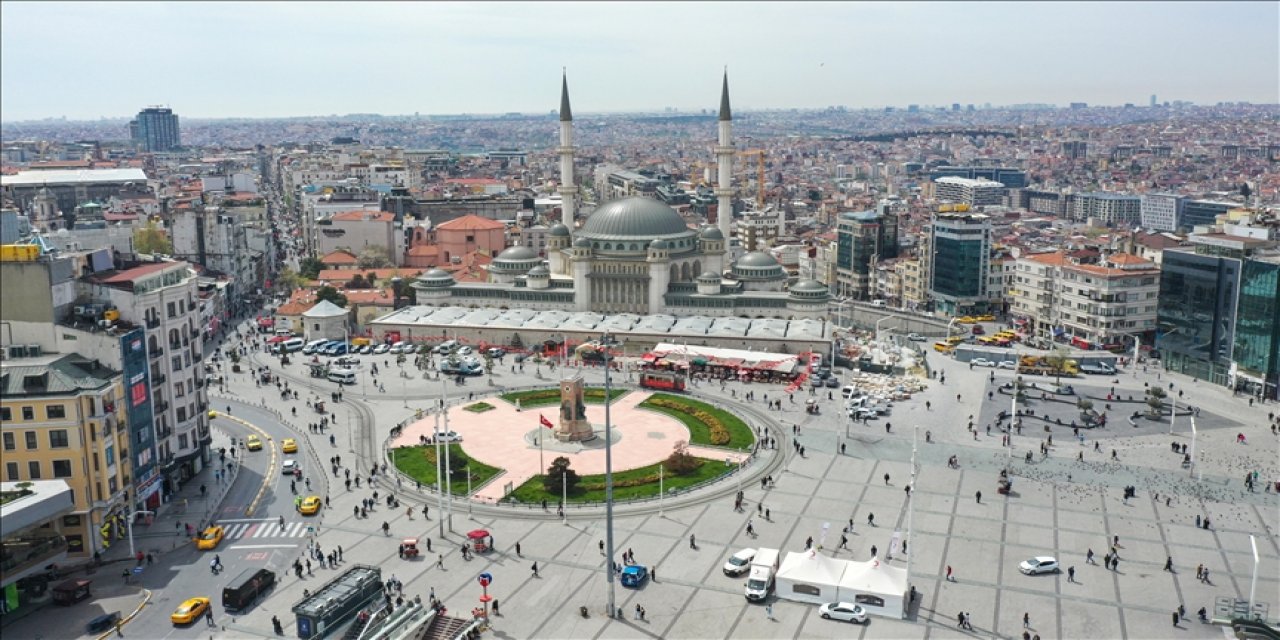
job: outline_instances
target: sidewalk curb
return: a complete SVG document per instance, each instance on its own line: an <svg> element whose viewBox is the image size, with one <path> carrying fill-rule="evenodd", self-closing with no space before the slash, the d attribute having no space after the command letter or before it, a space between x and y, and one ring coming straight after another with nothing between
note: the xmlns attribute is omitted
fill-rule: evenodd
<svg viewBox="0 0 1280 640"><path fill-rule="evenodd" d="M144 598L130 614L119 621L119 626L97 636L95 640L104 640L114 634L118 629L122 629L124 625L128 624L148 603L152 597L153 593L150 589L144 589Z"/></svg>

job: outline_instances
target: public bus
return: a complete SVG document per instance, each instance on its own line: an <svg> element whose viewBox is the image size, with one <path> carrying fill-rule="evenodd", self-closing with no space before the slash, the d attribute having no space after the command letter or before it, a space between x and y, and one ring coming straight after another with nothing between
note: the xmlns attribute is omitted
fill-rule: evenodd
<svg viewBox="0 0 1280 640"><path fill-rule="evenodd" d="M639 383L641 387L646 388L668 391L676 391L681 392L685 390L685 381L683 376L676 373L664 371L643 371L640 375Z"/></svg>

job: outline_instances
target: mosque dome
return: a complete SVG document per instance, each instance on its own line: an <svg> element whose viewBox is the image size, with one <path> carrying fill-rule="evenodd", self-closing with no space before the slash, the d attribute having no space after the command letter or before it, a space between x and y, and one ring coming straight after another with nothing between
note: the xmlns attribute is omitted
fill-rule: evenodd
<svg viewBox="0 0 1280 640"><path fill-rule="evenodd" d="M658 200L644 197L628 197L608 202L600 206L588 217L578 235L593 239L608 240L650 238L688 234L690 230L685 222L675 210Z"/></svg>
<svg viewBox="0 0 1280 640"><path fill-rule="evenodd" d="M530 248L523 246L514 246L504 250L497 255L494 261L523 261L533 259L537 259L538 255Z"/></svg>
<svg viewBox="0 0 1280 640"><path fill-rule="evenodd" d="M732 264L732 272L735 279L746 281L766 281L781 280L787 277L785 271L775 258L767 253L758 251L745 254Z"/></svg>
<svg viewBox="0 0 1280 640"><path fill-rule="evenodd" d="M715 226L708 226L703 228L700 234L700 238L707 240L723 240L724 237L720 230Z"/></svg>
<svg viewBox="0 0 1280 640"><path fill-rule="evenodd" d="M570 237L570 232L567 226L561 223L557 223L550 226L546 235L553 237Z"/></svg>
<svg viewBox="0 0 1280 640"><path fill-rule="evenodd" d="M490 268L498 272L515 273L524 273L541 263L542 259L532 249L522 246L513 246L499 253L493 260Z"/></svg>
<svg viewBox="0 0 1280 640"><path fill-rule="evenodd" d="M427 287L447 287L455 284L455 280L451 274L439 268L432 268L422 274L417 278L418 282Z"/></svg>

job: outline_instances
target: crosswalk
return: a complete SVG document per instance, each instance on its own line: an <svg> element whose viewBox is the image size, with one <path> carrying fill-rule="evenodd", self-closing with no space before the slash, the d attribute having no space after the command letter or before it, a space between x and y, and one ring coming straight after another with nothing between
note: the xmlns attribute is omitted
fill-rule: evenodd
<svg viewBox="0 0 1280 640"><path fill-rule="evenodd" d="M230 540L276 538L300 538L308 535L308 526L315 526L313 522L305 521L285 522L283 529L276 520L264 520L255 522L218 522L225 530L224 538Z"/></svg>

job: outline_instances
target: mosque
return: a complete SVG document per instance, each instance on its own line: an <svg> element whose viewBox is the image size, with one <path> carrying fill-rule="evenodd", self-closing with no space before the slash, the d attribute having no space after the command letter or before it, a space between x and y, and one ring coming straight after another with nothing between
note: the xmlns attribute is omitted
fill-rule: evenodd
<svg viewBox="0 0 1280 640"><path fill-rule="evenodd" d="M771 254L751 251L734 260L727 260L733 190L731 180L734 152L731 137L732 123L726 74L722 88L718 122L718 179L715 191L720 213L717 224L692 230L675 210L657 199L629 196L600 204L578 229L574 225L578 192L573 175L574 145L567 79L563 79L560 112L560 155L562 220L549 228L544 258L528 247L516 246L503 251L491 261L488 283L458 283L445 270L429 269L414 281L418 305L592 312L617 314L804 319L817 319L826 316L830 294L824 285L811 279L789 283L788 274Z"/></svg>

